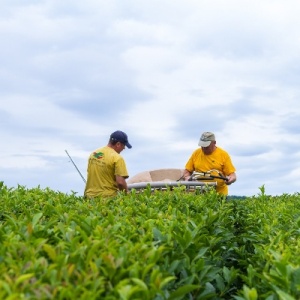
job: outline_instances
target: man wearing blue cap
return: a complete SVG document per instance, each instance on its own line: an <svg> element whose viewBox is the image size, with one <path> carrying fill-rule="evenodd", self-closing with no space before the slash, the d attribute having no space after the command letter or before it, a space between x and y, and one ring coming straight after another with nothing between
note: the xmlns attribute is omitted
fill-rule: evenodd
<svg viewBox="0 0 300 300"><path fill-rule="evenodd" d="M91 153L88 160L87 175L87 180L84 193L84 196L88 198L94 198L98 196L105 198L115 197L119 191L128 192L127 184L125 179L129 177L125 161L120 154L126 147L130 149L132 147L128 140L127 134L119 130L111 134L107 145L97 149Z"/></svg>

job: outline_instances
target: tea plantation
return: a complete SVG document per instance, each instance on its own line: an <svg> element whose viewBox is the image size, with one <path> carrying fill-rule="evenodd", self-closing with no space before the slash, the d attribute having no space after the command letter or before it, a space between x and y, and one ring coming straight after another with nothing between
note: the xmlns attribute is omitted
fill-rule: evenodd
<svg viewBox="0 0 300 300"><path fill-rule="evenodd" d="M0 181L0 299L109 299L141 299L145 300L180 299L269 299L300 299L300 194L273 197L266 195L262 186L258 195L253 197L224 199L213 191L198 195L187 193L180 187L170 191L151 193L150 188L139 194L134 191L127 195L121 194L114 199L89 201L74 194L66 194L48 189L28 189L23 186L9 188Z"/></svg>

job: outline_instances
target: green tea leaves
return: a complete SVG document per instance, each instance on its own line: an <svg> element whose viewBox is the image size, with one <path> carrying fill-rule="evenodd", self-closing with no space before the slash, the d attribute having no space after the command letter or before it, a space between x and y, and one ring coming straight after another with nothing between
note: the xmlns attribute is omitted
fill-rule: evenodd
<svg viewBox="0 0 300 300"><path fill-rule="evenodd" d="M3 183L0 187L0 203L2 210L0 216L0 299L108 299L141 299L145 300L190 299L237 299L241 300L276 299L300 299L300 195L283 195L279 197L271 197L265 194L264 187L261 187L261 194L256 197L231 200L227 201L212 190L204 194L187 193L179 188L153 193L150 188L141 193L119 194L115 199L99 199L87 200L74 194L68 195L46 189L28 189L22 186L9 190Z"/></svg>

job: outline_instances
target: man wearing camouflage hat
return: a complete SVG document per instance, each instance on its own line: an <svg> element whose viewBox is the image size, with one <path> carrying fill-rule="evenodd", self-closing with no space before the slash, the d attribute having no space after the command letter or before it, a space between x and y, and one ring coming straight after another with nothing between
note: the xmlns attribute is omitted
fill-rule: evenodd
<svg viewBox="0 0 300 300"><path fill-rule="evenodd" d="M194 171L205 174L212 174L213 171L222 175L219 177L224 177L224 179L218 178L219 179L213 178L217 182L216 191L223 195L228 195L228 185L229 185L235 182L237 178L235 173L236 169L232 163L230 156L226 151L221 148L216 146L216 141L214 133L210 132L204 132L201 136L198 145L201 147L194 151L189 159L186 164L183 176L185 180L190 180L191 176Z"/></svg>

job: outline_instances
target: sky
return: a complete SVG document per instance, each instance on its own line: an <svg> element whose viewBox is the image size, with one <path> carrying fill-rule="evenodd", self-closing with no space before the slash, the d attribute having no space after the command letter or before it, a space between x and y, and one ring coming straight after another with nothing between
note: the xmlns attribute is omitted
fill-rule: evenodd
<svg viewBox="0 0 300 300"><path fill-rule="evenodd" d="M261 193L262 186L268 195L294 194L300 192L300 101L300 17L300 2L296 0L143 0L63 0L0 0L0 80L1 84L0 93L0 179L7 187L48 188L58 191L83 195L85 183L65 152L66 149L82 175L86 178L87 158L92 151L107 144L109 136L115 129L126 132L133 147L122 152L130 176L146 171L168 168L183 169L192 152L198 148L198 141L203 131L215 132L217 145L228 152L236 169L237 181L229 187L229 195L253 196Z"/></svg>

